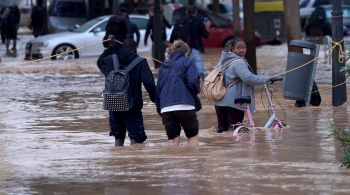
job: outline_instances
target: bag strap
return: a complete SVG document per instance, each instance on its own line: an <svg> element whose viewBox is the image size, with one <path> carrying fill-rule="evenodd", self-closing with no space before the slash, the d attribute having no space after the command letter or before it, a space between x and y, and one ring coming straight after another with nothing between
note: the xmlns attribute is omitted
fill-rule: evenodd
<svg viewBox="0 0 350 195"><path fill-rule="evenodd" d="M135 67L135 66L139 64L139 62L140 62L145 58L139 57L141 56L137 56L137 57L133 59L125 69L125 70L123 71L127 73Z"/></svg>
<svg viewBox="0 0 350 195"><path fill-rule="evenodd" d="M221 70L225 70L226 69L231 65L232 65L232 63L242 58L235 58L229 61L223 66L222 66Z"/></svg>
<svg viewBox="0 0 350 195"><path fill-rule="evenodd" d="M118 70L119 64L119 60L117 54L113 54L112 57L113 62L114 70Z"/></svg>
<svg viewBox="0 0 350 195"><path fill-rule="evenodd" d="M231 65L232 65L232 63L240 59L243 59L241 58L236 58L232 60L231 60L224 65L221 70L225 70L226 69ZM227 88L229 88L236 84L240 81L240 78L238 78L234 80Z"/></svg>
<svg viewBox="0 0 350 195"><path fill-rule="evenodd" d="M229 88L236 84L240 81L240 78L238 78L234 80L227 88Z"/></svg>

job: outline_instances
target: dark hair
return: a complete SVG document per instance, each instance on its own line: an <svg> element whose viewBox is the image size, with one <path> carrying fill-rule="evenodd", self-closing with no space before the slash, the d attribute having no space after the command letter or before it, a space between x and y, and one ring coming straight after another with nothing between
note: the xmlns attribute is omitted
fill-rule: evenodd
<svg viewBox="0 0 350 195"><path fill-rule="evenodd" d="M114 15L109 18L109 19L106 26L106 35L113 35L115 39L121 42L122 42L126 39L127 35L127 20L124 16L120 15Z"/></svg>
<svg viewBox="0 0 350 195"><path fill-rule="evenodd" d="M127 8L123 6L124 7L120 7L119 11L122 13L128 12L128 9Z"/></svg>
<svg viewBox="0 0 350 195"><path fill-rule="evenodd" d="M188 6L186 12L188 16L196 14L197 10L197 8L196 7L191 5L192 6Z"/></svg>
<svg viewBox="0 0 350 195"><path fill-rule="evenodd" d="M43 0L37 0L37 6L42 6L43 2Z"/></svg>
<svg viewBox="0 0 350 195"><path fill-rule="evenodd" d="M242 38L238 37L230 40L229 40L225 43L224 50L227 51L231 51L231 50L236 44L236 43L241 41L244 42L244 40Z"/></svg>
<svg viewBox="0 0 350 195"><path fill-rule="evenodd" d="M135 40L134 39L130 39L128 38L126 39L125 39L123 43L124 43L124 48L129 51L135 52L136 54L137 50L137 44Z"/></svg>

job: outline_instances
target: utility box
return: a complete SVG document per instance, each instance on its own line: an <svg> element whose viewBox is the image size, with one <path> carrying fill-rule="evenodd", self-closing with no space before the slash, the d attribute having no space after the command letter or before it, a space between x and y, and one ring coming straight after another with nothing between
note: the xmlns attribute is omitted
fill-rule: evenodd
<svg viewBox="0 0 350 195"><path fill-rule="evenodd" d="M282 1L271 1L269 2L255 2L255 27L256 31L260 34L263 42L266 43L272 43L277 41L281 42L284 41L286 36L285 33L284 10Z"/></svg>
<svg viewBox="0 0 350 195"><path fill-rule="evenodd" d="M287 99L304 101L308 104L310 101L314 79L317 63L317 59L319 52L319 46L311 42L303 40L293 40L290 42L290 46L302 49L303 53L293 52L288 52L287 62L286 69L286 74L283 81L283 96Z"/></svg>

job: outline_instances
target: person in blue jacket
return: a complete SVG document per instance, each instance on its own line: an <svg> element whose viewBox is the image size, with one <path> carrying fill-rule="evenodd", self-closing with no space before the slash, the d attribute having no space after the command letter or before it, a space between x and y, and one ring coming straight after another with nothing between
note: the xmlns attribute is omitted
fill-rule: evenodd
<svg viewBox="0 0 350 195"><path fill-rule="evenodd" d="M160 65L159 76L156 89L156 104L158 113L161 115L163 125L165 126L166 133L169 141L169 145L179 145L180 141L181 126L183 128L190 146L198 146L198 136L199 126L196 113L195 104L195 98L199 92L199 76L197 68L192 59L187 56L190 50L188 45L184 42L180 40L176 40L170 48L170 59Z"/></svg>

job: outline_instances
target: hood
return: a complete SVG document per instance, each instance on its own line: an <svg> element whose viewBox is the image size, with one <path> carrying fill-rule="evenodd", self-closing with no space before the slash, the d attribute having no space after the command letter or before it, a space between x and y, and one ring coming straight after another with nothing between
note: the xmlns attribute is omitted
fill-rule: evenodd
<svg viewBox="0 0 350 195"><path fill-rule="evenodd" d="M240 57L234 53L229 51L222 51L220 59L218 64L217 65L218 68L221 68L228 60L236 58L242 58Z"/></svg>
<svg viewBox="0 0 350 195"><path fill-rule="evenodd" d="M126 48L121 47L120 44L116 44L118 45L112 47L108 47L108 49L110 53L117 53L120 64L124 65L129 64L132 59L137 55L137 53L130 50Z"/></svg>
<svg viewBox="0 0 350 195"><path fill-rule="evenodd" d="M176 51L175 51L173 52L172 52L170 56L170 60L174 61L181 57L185 57L185 53ZM169 61L164 61L166 62L161 65L165 68L171 68L171 64L170 66Z"/></svg>

